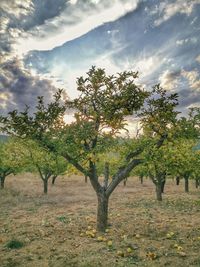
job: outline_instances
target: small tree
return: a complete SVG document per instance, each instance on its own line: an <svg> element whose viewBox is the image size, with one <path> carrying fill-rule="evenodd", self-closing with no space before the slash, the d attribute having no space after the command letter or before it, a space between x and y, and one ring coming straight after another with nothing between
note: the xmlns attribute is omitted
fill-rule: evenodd
<svg viewBox="0 0 200 267"><path fill-rule="evenodd" d="M55 166L53 170L52 183L53 186L55 183L56 178L60 175L64 175L67 171L68 167L68 165L66 161L67 160L62 159L64 158L59 156L60 155L55 154L54 160L55 164Z"/></svg>
<svg viewBox="0 0 200 267"><path fill-rule="evenodd" d="M194 171L197 167L195 163L196 162L195 158L196 156L194 151L193 150L194 144L195 146L195 141L193 140L182 139L178 139L174 144L170 151L171 156L170 157L171 162L170 165L170 169L171 173L184 179L185 183L185 192L189 192L189 178L192 178Z"/></svg>
<svg viewBox="0 0 200 267"><path fill-rule="evenodd" d="M166 180L168 169L168 157L166 147L163 146L163 147L158 150L156 149L151 149L150 152L149 150L145 156L145 164L148 175L156 187L156 197L158 201L162 201L162 193L164 193L164 188Z"/></svg>
<svg viewBox="0 0 200 267"><path fill-rule="evenodd" d="M54 183L57 176L64 173L67 169L67 163L62 157L55 154L39 146L36 141L26 139L26 140L21 141L21 140L18 141L21 146L21 150L23 151L24 161L26 168L27 168L33 172L38 172L40 177L43 182L43 191L46 195L48 192L48 182L50 178L54 179Z"/></svg>

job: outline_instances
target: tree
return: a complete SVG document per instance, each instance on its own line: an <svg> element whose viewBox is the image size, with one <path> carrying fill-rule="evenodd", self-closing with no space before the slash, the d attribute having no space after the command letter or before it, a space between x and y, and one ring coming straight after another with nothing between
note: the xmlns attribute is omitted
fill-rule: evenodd
<svg viewBox="0 0 200 267"><path fill-rule="evenodd" d="M0 143L0 175L1 189L5 188L4 187L6 177L11 174L16 174L21 171L22 171L23 165L23 163L21 157L17 154L16 153L15 149L17 148L17 144L14 139L10 139L8 140L3 142L2 140Z"/></svg>
<svg viewBox="0 0 200 267"><path fill-rule="evenodd" d="M189 178L192 178L194 171L197 167L195 157L196 159L196 155L195 150L194 152L192 148L193 148L195 144L195 140L183 139L178 139L173 145L170 150L170 161L171 159L170 168L171 173L184 179L185 183L185 192L189 192Z"/></svg>
<svg viewBox="0 0 200 267"><path fill-rule="evenodd" d="M54 165L55 163L53 170L52 181L52 185L56 184L55 183L56 178L60 175L64 175L67 172L68 166L67 162L63 159L63 157L58 156L60 155L55 154L54 157Z"/></svg>
<svg viewBox="0 0 200 267"><path fill-rule="evenodd" d="M177 118L178 112L174 110L178 104L178 96L176 93L172 94L167 93L167 91L162 89L159 84L153 88L151 96L147 100L147 107L143 108L141 115L142 119L141 119L143 126L144 135L148 144L145 148L143 154L145 167L147 171L148 175L156 186L156 192L157 200L160 201L162 200L162 195L168 170L167 153L168 149L175 137L175 130L177 123ZM155 146L155 139L157 142Z"/></svg>
<svg viewBox="0 0 200 267"><path fill-rule="evenodd" d="M162 193L164 193L164 188L166 180L168 169L168 157L166 149L166 147L162 146L163 147L158 150L159 149L151 149L145 156L145 164L147 171L148 175L156 187L156 197L158 201L162 201Z"/></svg>
<svg viewBox="0 0 200 267"><path fill-rule="evenodd" d="M37 172L43 182L43 191L46 195L48 192L48 182L50 178L54 179L54 183L57 176L64 173L67 169L67 162L62 157L55 154L44 148L40 147L36 141L30 140L24 139L26 140L18 140L18 144L21 145L21 151L23 151L24 163L25 167L27 168L33 172Z"/></svg>
<svg viewBox="0 0 200 267"><path fill-rule="evenodd" d="M146 105L147 109L143 108L142 116L145 127L148 120L151 116L151 108L155 106L155 122L158 124L168 124L175 115L174 109L177 101L177 94L169 95L158 86L153 90L153 94L145 91L135 84L135 80L139 74L132 72L125 72L119 73L115 76L107 76L104 70L92 67L87 74L86 78L80 77L77 81L77 88L80 94L79 97L71 101L68 100L64 103L60 103L61 95L60 90L54 97L54 101L45 107L42 96L39 100L34 117L29 115L28 109L22 112L13 111L6 117L0 119L4 125L3 129L7 132L13 133L16 135L37 140L41 146L48 148L50 152L55 152L62 156L85 176L89 177L92 187L96 193L98 202L97 213L97 229L102 232L106 229L108 217L108 207L109 197L121 181L126 178L135 167L143 162L142 158L138 157L144 149L144 144L140 145L140 141L134 148L122 144L123 156L122 164L116 168L109 182L108 165L105 161L104 182L100 183L98 171L99 156L111 147L115 138L122 129L126 129L126 115L137 115L147 98ZM63 121L64 111L69 108L75 111L75 122L69 125L65 125ZM167 136L165 132L157 132L153 135L154 145L158 148L162 145Z"/></svg>

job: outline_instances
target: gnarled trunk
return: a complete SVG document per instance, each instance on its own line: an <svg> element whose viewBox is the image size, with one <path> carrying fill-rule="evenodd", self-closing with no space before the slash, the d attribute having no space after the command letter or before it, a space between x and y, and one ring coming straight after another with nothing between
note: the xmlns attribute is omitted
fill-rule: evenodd
<svg viewBox="0 0 200 267"><path fill-rule="evenodd" d="M160 183L159 182L156 186L156 197L158 201L162 201L162 187Z"/></svg>
<svg viewBox="0 0 200 267"><path fill-rule="evenodd" d="M6 176L2 176L0 177L1 185L1 189L4 189L5 177Z"/></svg>
<svg viewBox="0 0 200 267"><path fill-rule="evenodd" d="M102 232L106 232L105 231L107 227L108 217L108 201L109 199L104 192L100 192L102 193L97 193L98 202L97 213L97 230Z"/></svg>
<svg viewBox="0 0 200 267"><path fill-rule="evenodd" d="M187 176L184 177L185 183L185 192L188 193L189 191L189 177Z"/></svg>

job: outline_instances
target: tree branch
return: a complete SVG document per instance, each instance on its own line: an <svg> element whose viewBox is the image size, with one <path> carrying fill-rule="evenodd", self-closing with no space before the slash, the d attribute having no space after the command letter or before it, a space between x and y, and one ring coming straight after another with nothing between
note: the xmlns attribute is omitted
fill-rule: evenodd
<svg viewBox="0 0 200 267"><path fill-rule="evenodd" d="M62 155L66 160L70 163L82 173L86 176L89 176L89 172L81 166L78 162L65 152L63 152Z"/></svg>
<svg viewBox="0 0 200 267"><path fill-rule="evenodd" d="M103 187L101 185L98 180L97 172L96 171L96 167L94 163L90 160L89 164L90 166L90 170L88 175L90 179L90 181L94 189L97 193L102 191Z"/></svg>
<svg viewBox="0 0 200 267"><path fill-rule="evenodd" d="M104 182L103 186L104 190L106 190L108 186L109 176L109 163L107 162L105 162L104 173Z"/></svg>
<svg viewBox="0 0 200 267"><path fill-rule="evenodd" d="M114 175L111 182L108 187L106 191L107 196L111 196L110 195L121 181L127 177L128 177L129 173L138 165L144 162L143 161L142 159L133 159L129 164L120 168L119 168L118 172Z"/></svg>

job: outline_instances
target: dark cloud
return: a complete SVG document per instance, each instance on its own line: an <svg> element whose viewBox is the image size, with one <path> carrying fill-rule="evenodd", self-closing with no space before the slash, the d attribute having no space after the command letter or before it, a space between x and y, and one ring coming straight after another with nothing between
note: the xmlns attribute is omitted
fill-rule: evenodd
<svg viewBox="0 0 200 267"><path fill-rule="evenodd" d="M2 69L0 76L0 107L2 108L3 114L13 109L17 109L22 110L26 105L30 106L32 112L37 99L37 96L42 95L44 96L46 102L49 102L52 97L53 93L58 89L52 84L52 82L39 76L33 76L28 70L24 69L22 62L17 59L13 59L4 63L1 67Z"/></svg>
<svg viewBox="0 0 200 267"><path fill-rule="evenodd" d="M179 92L179 104L181 109L183 110L187 108L192 105L195 106L200 106L200 92L198 91L192 91L192 90L188 88L180 91Z"/></svg>
<svg viewBox="0 0 200 267"><path fill-rule="evenodd" d="M71 80L74 73L84 75L90 66L96 63L101 56L102 62L108 65L113 71L128 68L140 71L141 75L145 76L143 80L148 87L160 82L171 90L175 89L180 94L180 105L182 109L190 105L199 103L199 83L200 63L196 60L200 53L200 46L199 29L200 21L198 0L188 0L188 4L183 4L182 0L166 1L152 0L138 0L135 9L124 16L96 27L87 33L79 37L47 51L31 51L24 60L27 69L25 69L23 63L15 59L8 59L14 55L13 46L19 40L28 41L29 37L35 36L37 40L46 41L45 36L51 35L56 44L59 40L54 37L56 31L68 30L67 26L81 24L91 15L97 15L116 3L121 3L128 6L135 1L121 0L110 1L104 0L99 1L89 0L16 0L1 0L0 13L0 33L1 65L2 69L0 79L2 95L0 105L4 107L6 111L11 107L21 107L25 104L33 105L37 95L45 95L46 99L50 97L51 93L55 88L49 80L41 78L45 72L58 77L58 81ZM41 76L34 76L28 71L29 67L35 68Z"/></svg>
<svg viewBox="0 0 200 267"><path fill-rule="evenodd" d="M30 17L26 17L23 23L22 22L22 26L24 30L28 30L34 27L34 26L38 26L43 24L49 19L51 19L59 15L63 10L66 6L68 1L66 0L42 0L33 0L34 10L34 11Z"/></svg>

